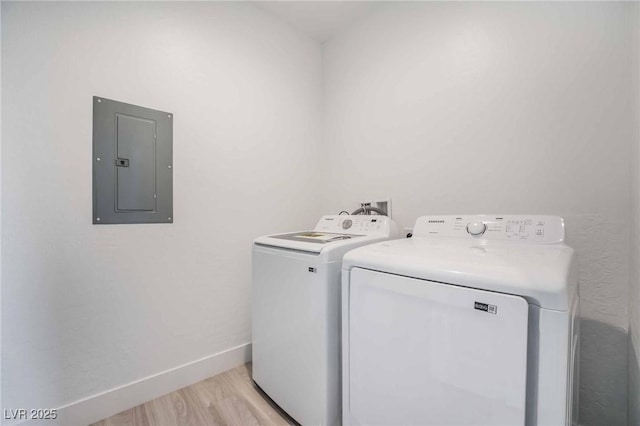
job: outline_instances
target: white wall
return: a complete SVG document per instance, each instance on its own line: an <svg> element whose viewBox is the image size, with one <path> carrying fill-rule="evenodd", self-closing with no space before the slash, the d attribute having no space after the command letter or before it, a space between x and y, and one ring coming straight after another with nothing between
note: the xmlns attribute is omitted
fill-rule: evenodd
<svg viewBox="0 0 640 426"><path fill-rule="evenodd" d="M0 237L2 234L2 178L2 162L1 158L2 146L1 139L2 141L2 106L0 101ZM2 256L2 245L0 240L0 354L2 353L2 337L1 339L2 331L2 300L1 296L2 290L2 278L1 274ZM0 356L0 407L4 407L2 403L2 385L1 387L2 379L2 357ZM0 82L2 78L2 58L0 53ZM2 88L0 83L0 100L2 96ZM0 24L2 19L1 6L0 8ZM0 31L0 47L2 44L1 30Z"/></svg>
<svg viewBox="0 0 640 426"><path fill-rule="evenodd" d="M632 237L630 254L631 264L631 272L629 302L629 310L630 320L629 329L628 406L629 410L628 417L628 425L633 426L640 425L640 62L640 6L637 2L629 6L628 14L630 23L632 47L635 52L632 56L632 70L635 78L631 89L635 96L632 110L635 118L633 151L630 157L632 174L631 175L631 192L630 197L632 201L631 220Z"/></svg>
<svg viewBox="0 0 640 426"><path fill-rule="evenodd" d="M561 215L565 218L569 243L578 251L583 319L582 326L581 423L585 425L626 425L627 401L627 344L629 273L629 157L632 138L630 50L624 4L591 3L406 3L383 4L375 13L324 45L325 99L325 147L326 153L325 210L337 210L364 198L391 195L395 219L408 227L422 214L489 213L541 213Z"/></svg>
<svg viewBox="0 0 640 426"><path fill-rule="evenodd" d="M2 240L3 408L54 408L250 341L250 248L252 238L266 233L312 226L317 218L317 155L321 122L321 46L246 3L90 3L2 3L2 155ZM174 225L129 225L97 226L91 225L92 103L93 94L174 113Z"/></svg>

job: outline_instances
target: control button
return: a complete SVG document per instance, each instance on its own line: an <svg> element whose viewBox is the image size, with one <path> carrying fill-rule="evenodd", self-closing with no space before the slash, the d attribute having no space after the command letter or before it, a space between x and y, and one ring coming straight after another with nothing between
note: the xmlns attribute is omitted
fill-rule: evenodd
<svg viewBox="0 0 640 426"><path fill-rule="evenodd" d="M486 226L484 223L480 222L475 222L471 223L468 223L466 228L468 233L473 236L481 236L486 230Z"/></svg>
<svg viewBox="0 0 640 426"><path fill-rule="evenodd" d="M542 227L537 227L535 231L535 237L538 238L542 238L544 235L544 228Z"/></svg>
<svg viewBox="0 0 640 426"><path fill-rule="evenodd" d="M351 219L347 219L342 222L342 228L346 230L347 229L351 228L351 227L353 223Z"/></svg>

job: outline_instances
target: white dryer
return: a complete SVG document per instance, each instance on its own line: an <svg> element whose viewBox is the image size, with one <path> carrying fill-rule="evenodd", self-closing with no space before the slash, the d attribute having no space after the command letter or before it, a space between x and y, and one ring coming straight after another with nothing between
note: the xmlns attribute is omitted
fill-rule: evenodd
<svg viewBox="0 0 640 426"><path fill-rule="evenodd" d="M412 238L374 244L351 251L343 259L342 340L343 423L347 425L566 425L577 424L577 379L579 325L577 315L579 310L578 287L574 250L564 244L564 226L562 218L549 216L482 216L425 216L417 220Z"/></svg>
<svg viewBox="0 0 640 426"><path fill-rule="evenodd" d="M397 225L386 216L368 215L357 216L334 215L322 217L314 230L261 237L255 240L253 248L252 283L252 322L253 380L283 409L299 423L307 425L327 425L340 423L340 290L342 257L347 251L360 246L399 237Z"/></svg>

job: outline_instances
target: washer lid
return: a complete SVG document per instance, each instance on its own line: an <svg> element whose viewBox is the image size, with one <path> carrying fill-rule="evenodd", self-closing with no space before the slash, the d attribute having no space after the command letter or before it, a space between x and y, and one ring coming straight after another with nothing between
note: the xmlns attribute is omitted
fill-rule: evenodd
<svg viewBox="0 0 640 426"><path fill-rule="evenodd" d="M351 243L368 236L364 235L342 234L313 231L302 231L300 232L272 235L260 237L255 240L255 244L266 246L277 247L287 249L305 251L315 253L319 253L325 248L330 245L335 245L339 243Z"/></svg>
<svg viewBox="0 0 640 426"><path fill-rule="evenodd" d="M324 215L318 222L314 230L310 230L259 237L254 242L258 245L268 246L314 253L319 253L324 249L328 247L339 249L352 248L367 243L384 239L398 237L397 225L390 219L385 216Z"/></svg>
<svg viewBox="0 0 640 426"><path fill-rule="evenodd" d="M500 241L463 240L451 238L411 238L407 239L387 241L366 246L353 250L346 254L343 260L343 269L361 268L467 287L523 296L531 303L544 308L565 311L570 310L570 304L577 287L577 273L574 258L574 250L562 243L554 244L522 244Z"/></svg>
<svg viewBox="0 0 640 426"><path fill-rule="evenodd" d="M300 241L309 242L317 244L325 244L337 241L345 240L358 237L363 235L343 234L313 231L302 231L304 232L299 232L269 236L272 238L294 241Z"/></svg>

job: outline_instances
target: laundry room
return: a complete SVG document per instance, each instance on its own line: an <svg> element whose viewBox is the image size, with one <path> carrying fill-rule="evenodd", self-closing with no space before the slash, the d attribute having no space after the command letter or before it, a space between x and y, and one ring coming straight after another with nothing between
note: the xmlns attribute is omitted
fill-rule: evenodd
<svg viewBox="0 0 640 426"><path fill-rule="evenodd" d="M1 425L122 425L391 424L640 426L640 4L636 2L220 1L2 1L0 5L1 87L0 203Z"/></svg>

